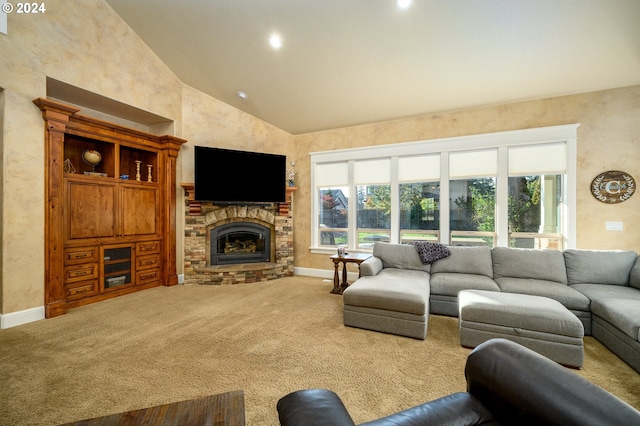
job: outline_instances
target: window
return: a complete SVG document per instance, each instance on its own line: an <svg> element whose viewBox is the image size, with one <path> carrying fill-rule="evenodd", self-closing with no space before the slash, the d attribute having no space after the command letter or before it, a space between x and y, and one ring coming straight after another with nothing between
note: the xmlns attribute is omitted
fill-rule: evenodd
<svg viewBox="0 0 640 426"><path fill-rule="evenodd" d="M550 249L556 249L561 250L563 246L562 225L563 208L563 178L566 167L567 150L564 143L548 144L509 148L508 212L509 246L514 247Z"/></svg>
<svg viewBox="0 0 640 426"><path fill-rule="evenodd" d="M376 241L390 242L391 196L390 173L390 159L386 159L378 159L358 161L354 162L354 182L356 186L357 201L356 234L357 248L371 249Z"/></svg>
<svg viewBox="0 0 640 426"><path fill-rule="evenodd" d="M320 244L324 246L335 246L347 244L348 223L348 187L338 187L336 188L321 188L319 191L320 198L319 203L320 207L319 212L320 216L319 220L320 226Z"/></svg>
<svg viewBox="0 0 640 426"><path fill-rule="evenodd" d="M420 155L406 157L399 157L398 162L398 167L400 227L400 242L407 243L417 240L423 240L438 241L440 225L440 154Z"/></svg>
<svg viewBox="0 0 640 426"><path fill-rule="evenodd" d="M415 240L430 240L455 245L479 245L563 249L575 247L575 192L577 124L533 129L322 152L311 153L311 172L314 195L312 202L312 252L324 253L338 245L347 245L348 250L369 251L377 241L408 243Z"/></svg>
<svg viewBox="0 0 640 426"><path fill-rule="evenodd" d="M496 200L496 180L492 177L456 180L450 181L450 196L452 201L450 205L450 218L451 240L450 245L483 245L494 246L495 232Z"/></svg>
<svg viewBox="0 0 640 426"><path fill-rule="evenodd" d="M508 213L509 217L509 247L549 249L562 249L561 221L562 211L562 175L533 175L531 176L509 177Z"/></svg>
<svg viewBox="0 0 640 426"><path fill-rule="evenodd" d="M488 150L455 152L450 155L450 188L449 192L450 204L450 224L451 236L450 245L486 245L493 247L495 243L496 195L496 178L498 163L498 153L496 148Z"/></svg>
<svg viewBox="0 0 640 426"><path fill-rule="evenodd" d="M348 211L349 189L347 185L348 181L348 169L346 161L341 163L329 163L318 165L316 171L317 196L318 228L317 242L321 246L329 246L334 247L340 245L347 245L348 225Z"/></svg>

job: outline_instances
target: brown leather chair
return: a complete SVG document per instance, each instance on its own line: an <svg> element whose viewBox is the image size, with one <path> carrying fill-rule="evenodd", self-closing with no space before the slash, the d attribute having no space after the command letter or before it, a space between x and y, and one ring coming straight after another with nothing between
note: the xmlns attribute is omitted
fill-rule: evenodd
<svg viewBox="0 0 640 426"><path fill-rule="evenodd" d="M371 426L448 425L512 425L605 426L640 425L640 412L610 393L579 376L574 372L516 343L503 339L492 339L476 347L468 357L465 369L467 392L456 393L364 424ZM341 399L334 392L324 389L309 389L294 392L281 398L277 404L280 422L282 426L355 425Z"/></svg>

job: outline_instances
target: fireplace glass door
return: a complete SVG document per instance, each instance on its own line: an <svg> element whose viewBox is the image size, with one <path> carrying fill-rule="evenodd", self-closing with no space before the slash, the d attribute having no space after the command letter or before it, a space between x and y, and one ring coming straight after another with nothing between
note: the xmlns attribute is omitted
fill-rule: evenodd
<svg viewBox="0 0 640 426"><path fill-rule="evenodd" d="M271 233L269 228L261 225L249 222L239 222L218 226L210 230L210 265L219 265L245 263L266 262L270 262L270 241Z"/></svg>

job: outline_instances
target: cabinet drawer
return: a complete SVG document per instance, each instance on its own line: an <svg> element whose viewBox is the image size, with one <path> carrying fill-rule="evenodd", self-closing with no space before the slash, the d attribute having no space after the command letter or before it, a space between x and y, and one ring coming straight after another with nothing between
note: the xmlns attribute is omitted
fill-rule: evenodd
<svg viewBox="0 0 640 426"><path fill-rule="evenodd" d="M136 279L136 284L140 285L149 283L160 280L160 272L159 267L155 269L144 270L136 272L137 281Z"/></svg>
<svg viewBox="0 0 640 426"><path fill-rule="evenodd" d="M154 254L160 252L160 241L150 241L146 242L141 242L137 243L136 247L137 255Z"/></svg>
<svg viewBox="0 0 640 426"><path fill-rule="evenodd" d="M65 267L65 282L73 282L85 280L93 278L98 278L98 264L96 263L89 264L75 265Z"/></svg>
<svg viewBox="0 0 640 426"><path fill-rule="evenodd" d="M66 300L74 300L93 295L97 293L98 285L98 280L90 280L88 281L83 281L71 284L65 286Z"/></svg>
<svg viewBox="0 0 640 426"><path fill-rule="evenodd" d="M136 257L136 269L139 270L153 268L159 268L159 255L155 255L145 256Z"/></svg>
<svg viewBox="0 0 640 426"><path fill-rule="evenodd" d="M91 262L97 262L98 260L99 251L98 247L81 247L77 248L71 248L65 250L65 264L75 264Z"/></svg>

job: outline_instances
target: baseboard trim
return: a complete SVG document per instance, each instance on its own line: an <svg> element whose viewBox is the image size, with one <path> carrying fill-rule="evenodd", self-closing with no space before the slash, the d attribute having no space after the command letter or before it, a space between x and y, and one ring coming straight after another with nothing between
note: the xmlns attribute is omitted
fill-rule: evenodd
<svg viewBox="0 0 640 426"><path fill-rule="evenodd" d="M294 267L294 275L299 275L317 277L332 279L333 281L335 270L329 270L310 268L298 267ZM358 272L348 272L347 278L351 284L354 281L358 278ZM341 265L339 272L340 280L342 277L342 267Z"/></svg>
<svg viewBox="0 0 640 426"><path fill-rule="evenodd" d="M0 314L0 329L5 329L45 319L45 309L44 305L39 307L33 308L11 313L5 314Z"/></svg>

